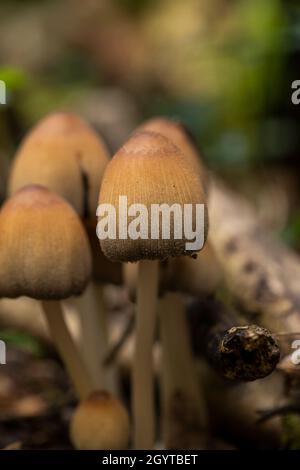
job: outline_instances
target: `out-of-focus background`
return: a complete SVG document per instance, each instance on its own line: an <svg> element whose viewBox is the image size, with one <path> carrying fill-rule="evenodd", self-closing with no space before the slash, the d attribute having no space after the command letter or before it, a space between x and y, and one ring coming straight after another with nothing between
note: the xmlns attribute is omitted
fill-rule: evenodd
<svg viewBox="0 0 300 470"><path fill-rule="evenodd" d="M103 134L112 151L116 150L136 125L148 117L159 114L182 119L194 132L209 168L222 174L260 205L262 200L274 208L271 222L291 245L300 246L300 210L298 210L299 138L299 107L291 103L292 82L300 78L300 6L298 0L132 0L2 0L0 8L0 79L7 83L8 106L0 106L1 197L5 195L5 184L9 163L22 136L40 117L52 110L69 109L78 112L89 119Z"/></svg>
<svg viewBox="0 0 300 470"><path fill-rule="evenodd" d="M300 252L300 106L292 103L292 82L300 79L300 0L0 0L0 77L7 85L7 105L0 105L0 204L4 200L10 164L21 139L37 120L51 111L66 110L77 112L91 122L104 137L113 154L138 124L151 116L162 115L182 120L195 135L203 158L212 172L227 180L232 187L249 198L255 204L261 222ZM48 401L61 402L57 398L57 381L61 387L65 399L65 378L55 361L32 363L13 349L10 359L12 377L0 376L1 447L15 440L25 441L28 448L49 447L49 441L66 445L54 411L44 419L44 402L29 394L36 391L38 381L42 383ZM24 335L21 331L1 330L1 336L8 344L21 345L36 357L43 357L44 353L34 335ZM13 416L38 416L37 420L12 429L11 421L5 422L13 396L21 390L24 395L14 405ZM34 313L32 303L25 310ZM31 324L37 327L37 313ZM43 427L51 437L41 435ZM11 429L12 438L6 429ZM30 377L30 387L26 381Z"/></svg>

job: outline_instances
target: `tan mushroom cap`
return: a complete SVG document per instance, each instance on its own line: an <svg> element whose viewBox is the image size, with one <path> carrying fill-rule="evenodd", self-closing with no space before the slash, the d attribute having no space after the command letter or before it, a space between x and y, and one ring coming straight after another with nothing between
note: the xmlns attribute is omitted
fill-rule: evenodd
<svg viewBox="0 0 300 470"><path fill-rule="evenodd" d="M175 239L174 232L174 224L170 223L170 239L163 239L161 231L158 239L151 239L149 225L149 235L147 239L119 239L119 196L126 196L128 207L134 204L143 204L151 214L151 204L167 204L171 206L178 203L182 209L185 204L203 204L205 209L204 238L206 239L208 224L206 200L200 179L189 162L181 152L170 140L159 134L152 132L141 132L133 135L128 141L115 155L108 165L103 178L99 199L99 204L110 204L115 208L117 216L116 221L117 230L115 239L108 238L100 241L103 252L110 260L124 262L145 259L165 259L171 256L192 255L191 251L186 250L187 239L184 234L181 239Z"/></svg>
<svg viewBox="0 0 300 470"><path fill-rule="evenodd" d="M120 401L105 391L95 391L85 400L80 403L73 416L70 425L70 434L71 440L75 448L79 450L108 450L125 449L128 447L130 430L129 416L125 408Z"/></svg>
<svg viewBox="0 0 300 470"><path fill-rule="evenodd" d="M38 299L62 299L79 294L83 291L88 281L91 271L91 258L88 240L81 222L73 208L59 196L40 186L33 185L22 189L10 198L3 206L0 212L0 264L2 272L0 279L0 296L15 298L23 295Z"/></svg>
<svg viewBox="0 0 300 470"><path fill-rule="evenodd" d="M89 124L74 114L61 112L51 114L42 119L31 131L24 140L17 153L13 164L9 182L9 195L13 194L23 187L32 184L38 184L46 187L62 196L73 206L80 216L94 215L96 211L99 189L106 164L109 159L106 146Z"/></svg>
<svg viewBox="0 0 300 470"><path fill-rule="evenodd" d="M165 136L175 144L189 160L191 164L197 172L199 172L203 186L206 193L209 183L209 175L201 159L201 157L192 136L188 132L184 125L180 122L162 117L156 117L144 122L136 131L150 131L159 133Z"/></svg>

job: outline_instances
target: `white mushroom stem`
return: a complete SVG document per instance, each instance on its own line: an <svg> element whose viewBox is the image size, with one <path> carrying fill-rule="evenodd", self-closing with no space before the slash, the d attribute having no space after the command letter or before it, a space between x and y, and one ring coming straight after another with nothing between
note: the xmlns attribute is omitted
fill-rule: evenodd
<svg viewBox="0 0 300 470"><path fill-rule="evenodd" d="M158 287L158 261L153 261L143 260L139 262L139 267L137 291L136 330L135 348L133 362L133 406L134 432L134 449L149 449L153 448L155 439L155 421L154 398L153 361L153 348L156 320L156 311Z"/></svg>
<svg viewBox="0 0 300 470"><path fill-rule="evenodd" d="M56 301L43 301L42 304L43 309L49 328L52 337L69 373L70 377L81 400L86 399L93 389L93 385L92 380L86 368L78 351L67 327L65 322L62 308L60 302Z"/></svg>
<svg viewBox="0 0 300 470"><path fill-rule="evenodd" d="M81 324L81 348L85 362L91 374L95 388L106 388L107 385L104 372L103 361L107 351L108 343L108 337L106 317L105 307L104 303L102 290L100 286L96 286L94 282L91 282L80 297L74 299L75 308L77 309Z"/></svg>
<svg viewBox="0 0 300 470"><path fill-rule="evenodd" d="M175 293L168 293L159 301L159 319L163 358L162 363L163 401L163 434L165 446L169 449L188 448L198 448L204 445L204 437L206 429L206 418L205 405L195 368L194 359L192 354L185 309L182 295Z"/></svg>

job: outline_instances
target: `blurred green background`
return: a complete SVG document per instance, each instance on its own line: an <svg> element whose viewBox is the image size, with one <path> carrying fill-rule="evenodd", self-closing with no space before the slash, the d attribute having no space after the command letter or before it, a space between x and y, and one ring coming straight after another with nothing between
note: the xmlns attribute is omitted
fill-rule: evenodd
<svg viewBox="0 0 300 470"><path fill-rule="evenodd" d="M300 2L296 0L93 0L76 0L2 0L0 7L0 78L6 82L8 91L8 106L0 106L0 192L3 199L9 163L22 136L42 116L52 110L65 109L76 111L90 120L104 136L113 153L136 125L148 117L159 114L181 119L193 130L208 166L222 175L261 204L262 192L270 188L272 196L282 190L288 206L284 222L275 226L288 242L298 247L300 238L299 177L299 108L291 103L291 83L300 77ZM277 199L271 197L268 201L271 211L280 208Z"/></svg>

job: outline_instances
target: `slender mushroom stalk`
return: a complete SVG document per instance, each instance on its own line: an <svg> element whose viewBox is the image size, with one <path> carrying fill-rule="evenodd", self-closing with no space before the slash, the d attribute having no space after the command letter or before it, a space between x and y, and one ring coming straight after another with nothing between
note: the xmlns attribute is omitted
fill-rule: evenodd
<svg viewBox="0 0 300 470"><path fill-rule="evenodd" d="M12 168L9 181L9 193L13 194L21 188L30 184L37 184L42 185L62 196L71 204L83 219L89 235L90 243L93 237L93 245L98 241L95 233L97 201L99 189L105 167L109 160L109 154L103 141L89 125L89 124L74 114L70 113L59 112L48 115L39 122L24 139L16 155ZM96 385L103 387L103 372L101 364L108 339L100 328L105 321L105 312L103 302L97 303L97 296L93 297L94 286L90 286L80 302L79 314L82 318L82 344L84 356ZM89 230L92 225L94 230Z"/></svg>
<svg viewBox="0 0 300 470"><path fill-rule="evenodd" d="M93 388L90 377L73 340L66 325L63 315L62 308L60 302L52 301L43 301L42 306L52 338L65 364L76 389L81 400L84 400L89 394Z"/></svg>
<svg viewBox="0 0 300 470"><path fill-rule="evenodd" d="M137 291L136 325L135 350L133 368L133 415L139 419L135 428L134 442L138 448L146 449L149 442L155 442L155 423L154 419L155 413L153 397L153 386L152 353L156 322L156 308L158 289L158 261L143 260L139 262L139 271Z"/></svg>
<svg viewBox="0 0 300 470"><path fill-rule="evenodd" d="M60 352L80 397L84 399L93 387L92 381L87 370L86 370L65 324L59 301L74 295L80 295L88 282L91 271L91 260L88 240L81 222L73 208L59 196L40 186L28 186L19 191L4 204L0 213L0 263L4 268L6 275L0 277L0 296L14 298L24 295L42 301L45 314L54 339Z"/></svg>
<svg viewBox="0 0 300 470"><path fill-rule="evenodd" d="M117 393L118 385L116 370L112 367L104 367L103 363L107 355L109 347L109 319L107 315L107 309L103 292L105 284L122 285L122 267L121 263L113 263L107 259L99 248L99 241L96 234L96 220L85 220L85 226L90 244L93 262L93 279L82 296L74 300L76 306L79 312L83 312L84 314L80 315L82 329L82 350L87 362L90 366L96 388L102 388L104 387L113 393ZM88 315L84 313L88 310Z"/></svg>
<svg viewBox="0 0 300 470"><path fill-rule="evenodd" d="M136 227L136 236L125 238L119 231L124 228L120 222L120 196L126 196L127 207L132 207L136 204L142 205L150 213L154 204L159 207L162 203L171 207L176 204L182 209L188 204L193 206L197 204L204 206L203 236L205 241L207 233L207 214L202 184L192 165L185 159L181 151L166 138L153 132L135 133L124 146L120 149L107 166L103 180L99 198L99 206L113 208L115 212L116 236L111 238L100 235L100 242L103 253L113 262L142 262L139 271L137 303L138 307L137 319L138 327L138 335L144 335L137 339L134 364L133 379L134 444L135 448L153 448L154 443L153 424L153 407L154 395L152 373L152 349L148 348L153 338L153 330L155 322L155 297L158 287L158 266L150 268L151 264L172 257L187 255L193 256L194 252L186 248L187 239L185 234L176 237L173 218L167 221L170 230L169 237L164 238L160 227L156 236L152 235L152 221L147 220L149 234L142 233L142 227ZM107 216L102 220L99 213L99 227L107 225ZM137 391L144 390L144 396ZM137 357L144 350L142 357ZM149 331L144 330L149 326Z"/></svg>
<svg viewBox="0 0 300 470"><path fill-rule="evenodd" d="M202 295L214 290L220 279L220 272L214 255L210 247L206 244L196 260L183 256L170 259L162 278L162 286L166 289L183 291L192 294ZM173 431L176 426L180 431L181 437L186 436L186 446L192 448L197 441L197 446L203 446L203 430L205 426L205 418L203 414L202 391L196 384L192 373L190 379L181 384L181 394L192 395L195 405L191 413L185 407L184 401L178 400L177 407L177 416L168 416L169 403L166 399L164 403L167 408L165 412L165 437L167 444L174 448L179 444L180 437ZM162 117L158 117L145 122L141 127L142 130L157 132L164 136L176 145L184 156L186 162L193 171L206 196L209 188L209 176L201 157L193 136L189 132L182 124ZM193 359L191 354L187 355L188 342L187 337L182 343L178 342L177 351L184 358L187 367L193 368ZM178 317L181 311L181 324L186 321L184 309L178 299ZM164 302L167 312L169 303L171 308L177 308L172 296L168 296L168 300ZM192 414L194 418L194 432L190 432L191 427L189 421ZM170 328L170 335L176 336L174 329ZM168 340L166 334L162 334L163 342ZM161 319L161 329L164 323ZM168 387L168 381L164 384ZM166 346L168 350L168 341Z"/></svg>
<svg viewBox="0 0 300 470"><path fill-rule="evenodd" d="M167 293L159 302L159 316L163 355L162 373L163 381L163 432L164 442L167 449L194 449L205 448L207 431L207 418L205 410L205 404L199 384L192 353L185 308L181 294Z"/></svg>
<svg viewBox="0 0 300 470"><path fill-rule="evenodd" d="M193 355L191 349L189 330L183 298L180 293L168 292L168 289L186 291L191 293L207 291L215 285L220 276L208 275L209 279L205 279L203 272L203 264L210 259L209 254L204 255L205 247L195 260L187 257L171 258L167 263L160 263L160 273L159 292L163 297L159 299L158 307L163 359L162 375L163 379L163 438L166 448L171 449L186 448L198 448L205 447L206 441L204 437L207 425L205 414L205 404L203 398L203 392L197 377ZM124 281L132 299L136 299L137 272L136 265L128 263L124 269ZM185 278L186 274L192 277L189 284Z"/></svg>
<svg viewBox="0 0 300 470"><path fill-rule="evenodd" d="M80 297L74 298L73 303L80 313L79 317L81 322L81 347L84 359L90 370L95 388L101 388L106 382L103 364L103 359L107 351L108 343L108 335L104 303L102 295L100 296L94 282L90 282L83 293Z"/></svg>

